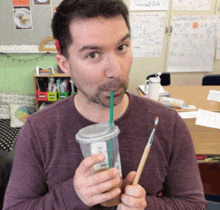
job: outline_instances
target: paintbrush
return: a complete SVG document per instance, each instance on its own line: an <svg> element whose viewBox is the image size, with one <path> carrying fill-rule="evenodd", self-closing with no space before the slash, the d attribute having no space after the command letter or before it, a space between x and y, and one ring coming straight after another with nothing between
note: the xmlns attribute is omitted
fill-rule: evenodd
<svg viewBox="0 0 220 210"><path fill-rule="evenodd" d="M143 153L141 160L138 167L137 173L134 180L133 185L137 185L139 181L141 175L146 161L151 147L153 140L157 124L158 124L159 119L157 116L154 123L153 129L150 136L148 140L148 142Z"/></svg>

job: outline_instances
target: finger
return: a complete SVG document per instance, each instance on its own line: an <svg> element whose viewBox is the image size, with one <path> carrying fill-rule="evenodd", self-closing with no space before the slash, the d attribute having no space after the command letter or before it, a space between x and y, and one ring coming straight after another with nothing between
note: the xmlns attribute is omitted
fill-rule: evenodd
<svg viewBox="0 0 220 210"><path fill-rule="evenodd" d="M100 204L107 201L112 199L119 195L121 192L122 191L118 188L116 188L111 191L104 193L92 196L90 199L90 202L94 204L92 205Z"/></svg>
<svg viewBox="0 0 220 210"><path fill-rule="evenodd" d="M134 171L133 171L129 172L129 173L123 181L123 184L122 189L124 193L125 188L127 185L131 185L132 184L134 179L136 175L136 172Z"/></svg>
<svg viewBox="0 0 220 210"><path fill-rule="evenodd" d="M139 185L134 185L136 186L131 185L127 185L125 189L125 193L126 195L138 198L142 198L145 197L146 193L145 189L141 186Z"/></svg>
<svg viewBox="0 0 220 210"><path fill-rule="evenodd" d="M100 163L104 161L105 159L105 155L102 153L97 153L99 154L92 155L86 158L80 163L79 167L78 167L76 172L80 174L84 174L88 172L88 171L91 172L91 167L98 163Z"/></svg>
<svg viewBox="0 0 220 210"><path fill-rule="evenodd" d="M88 188L89 194L89 196L97 195L103 193L108 192L106 191L110 191L117 187L119 188L119 185L121 181L120 177L116 177L116 178L110 180L99 184Z"/></svg>
<svg viewBox="0 0 220 210"><path fill-rule="evenodd" d="M130 173L126 176L125 180L126 184L132 184L135 178L136 174L136 172L134 171L133 171L129 172Z"/></svg>
<svg viewBox="0 0 220 210"><path fill-rule="evenodd" d="M131 208L137 208L144 209L147 205L145 198L138 198L126 195L127 194L123 194L121 197L121 199L122 203Z"/></svg>
<svg viewBox="0 0 220 210"><path fill-rule="evenodd" d="M112 169L108 169L104 171L93 174L87 177L88 184L89 183L90 183L89 186L93 186L109 180L113 179L117 177L119 177L119 170L116 168L110 168Z"/></svg>
<svg viewBox="0 0 220 210"><path fill-rule="evenodd" d="M120 203L117 207L117 209L115 210L144 210L144 208L132 208L122 203Z"/></svg>

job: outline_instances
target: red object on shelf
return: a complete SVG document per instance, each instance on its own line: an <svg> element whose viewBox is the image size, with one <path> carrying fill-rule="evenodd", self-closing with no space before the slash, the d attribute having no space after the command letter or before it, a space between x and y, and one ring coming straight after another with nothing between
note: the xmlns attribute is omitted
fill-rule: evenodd
<svg viewBox="0 0 220 210"><path fill-rule="evenodd" d="M200 155L196 155L197 160L203 160L209 157L209 156Z"/></svg>
<svg viewBox="0 0 220 210"><path fill-rule="evenodd" d="M47 96L47 92L40 92L38 89L37 91L37 95L38 101L48 101Z"/></svg>

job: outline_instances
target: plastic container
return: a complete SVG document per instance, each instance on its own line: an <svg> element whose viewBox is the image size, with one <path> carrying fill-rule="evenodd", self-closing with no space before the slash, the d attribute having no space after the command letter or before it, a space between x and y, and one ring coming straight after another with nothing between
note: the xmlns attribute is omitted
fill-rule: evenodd
<svg viewBox="0 0 220 210"><path fill-rule="evenodd" d="M60 92L58 93L58 97L59 101L61 99L67 98L68 96L68 94L69 92L62 93Z"/></svg>
<svg viewBox="0 0 220 210"><path fill-rule="evenodd" d="M149 98L153 100L158 101L159 97L160 83L160 77L152 77L150 78L149 79L149 85L148 94L148 98Z"/></svg>
<svg viewBox="0 0 220 210"><path fill-rule="evenodd" d="M57 101L57 92L48 92L47 95L47 100L50 101Z"/></svg>
<svg viewBox="0 0 220 210"><path fill-rule="evenodd" d="M47 101L48 100L47 97L47 92L40 92L38 89L36 93L37 95L38 101Z"/></svg>
<svg viewBox="0 0 220 210"><path fill-rule="evenodd" d="M119 149L118 140L118 136L120 132L119 128L118 127L114 125L114 126L111 130L111 128L109 123L98 123L100 124L95 124L82 128L76 135L76 141L79 142L84 158L99 153L104 153L106 158L103 162L97 164L93 167L96 172L99 172L105 170L109 168L114 167L118 168L118 169L120 173L120 177L122 176L120 156ZM115 198L104 203L101 204L104 206L114 206L120 203L120 195ZM121 177L121 182L117 187L121 188L122 183L122 179ZM111 153L109 156L109 151L111 151ZM112 159L109 157L112 156Z"/></svg>

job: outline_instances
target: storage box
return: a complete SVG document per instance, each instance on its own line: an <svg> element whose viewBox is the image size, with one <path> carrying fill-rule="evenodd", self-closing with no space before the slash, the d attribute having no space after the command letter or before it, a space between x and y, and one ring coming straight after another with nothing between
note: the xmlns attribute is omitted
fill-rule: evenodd
<svg viewBox="0 0 220 210"><path fill-rule="evenodd" d="M47 101L48 100L47 96L47 92L40 92L38 89L37 91L36 94L37 92L37 97L38 101Z"/></svg>
<svg viewBox="0 0 220 210"><path fill-rule="evenodd" d="M68 97L68 93L70 92L65 92L63 93L59 92L58 95L58 99L63 99Z"/></svg>
<svg viewBox="0 0 220 210"><path fill-rule="evenodd" d="M57 92L49 92L48 91L47 96L48 101L57 101Z"/></svg>

